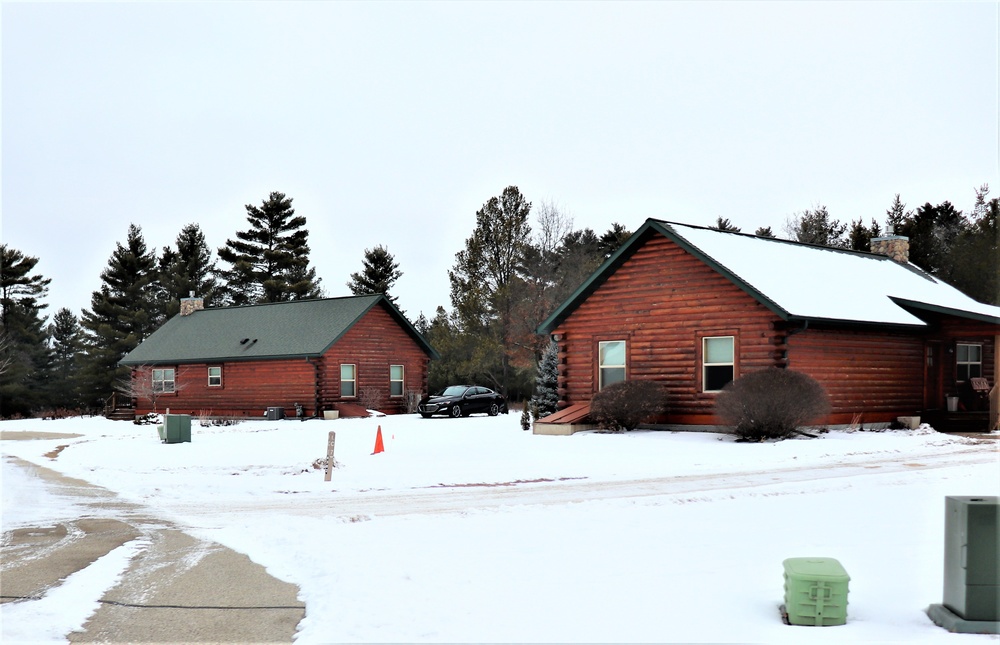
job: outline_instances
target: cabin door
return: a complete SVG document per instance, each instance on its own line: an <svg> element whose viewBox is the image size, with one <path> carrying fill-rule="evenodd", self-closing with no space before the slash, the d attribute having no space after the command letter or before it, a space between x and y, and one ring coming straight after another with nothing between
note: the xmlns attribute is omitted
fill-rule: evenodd
<svg viewBox="0 0 1000 645"><path fill-rule="evenodd" d="M943 405L942 376L942 346L940 342L933 341L925 343L924 372L924 400L923 405L924 409L941 409Z"/></svg>

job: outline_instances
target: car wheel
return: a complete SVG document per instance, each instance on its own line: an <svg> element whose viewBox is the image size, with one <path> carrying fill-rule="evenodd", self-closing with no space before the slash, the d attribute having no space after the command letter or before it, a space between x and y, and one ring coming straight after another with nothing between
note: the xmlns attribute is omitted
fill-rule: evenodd
<svg viewBox="0 0 1000 645"><path fill-rule="evenodd" d="M432 414L428 413L421 413L421 416L424 418L431 418L432 416Z"/></svg>
<svg viewBox="0 0 1000 645"><path fill-rule="evenodd" d="M489 416L498 416L500 409L497 403L492 403L489 408L488 412Z"/></svg>
<svg viewBox="0 0 1000 645"><path fill-rule="evenodd" d="M450 411L450 415L453 419L462 416L462 411L460 405L456 404L451 407Z"/></svg>

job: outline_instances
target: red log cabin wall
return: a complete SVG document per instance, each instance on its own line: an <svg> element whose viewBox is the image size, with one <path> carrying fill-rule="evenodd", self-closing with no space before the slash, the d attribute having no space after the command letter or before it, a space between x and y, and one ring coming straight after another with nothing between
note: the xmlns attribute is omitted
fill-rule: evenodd
<svg viewBox="0 0 1000 645"><path fill-rule="evenodd" d="M163 413L168 407L172 413L200 416L263 416L267 407L278 406L285 408L286 415L294 415L296 401L311 409L315 398L315 367L304 358L260 361L241 361L155 366L173 368L175 372L175 392L159 394L156 399L156 411ZM222 381L220 386L209 386L208 367L222 367ZM147 389L151 379L150 368L136 369L133 376L144 384L140 390ZM144 397L137 399L137 413L151 412L154 406L150 399Z"/></svg>
<svg viewBox="0 0 1000 645"><path fill-rule="evenodd" d="M862 423L891 421L899 416L916 414L923 406L924 369L924 343L921 331L892 332L865 330L822 329L810 328L787 338L788 358L787 368L802 372L816 379L825 389L830 399L831 413L826 422L831 424L850 423L860 414Z"/></svg>
<svg viewBox="0 0 1000 645"><path fill-rule="evenodd" d="M782 364L785 334L780 319L743 290L665 237L656 234L584 301L553 333L560 336L560 392L563 406L590 401L598 389L598 342L626 340L626 379L650 379L666 385L669 410L664 422L687 424L714 424L713 407L717 394L702 392L700 359L703 336L735 336L736 375Z"/></svg>
<svg viewBox="0 0 1000 645"><path fill-rule="evenodd" d="M374 307L359 321L322 357L318 397L324 409L335 409L337 403L344 402L356 404L368 403L365 396L372 395L378 399L377 409L387 413L405 413L409 393L424 394L427 389L427 366L429 359L421 348L382 307ZM341 364L356 365L355 397L341 397ZM390 365L402 365L404 369L403 396L390 397Z"/></svg>
<svg viewBox="0 0 1000 645"><path fill-rule="evenodd" d="M175 392L157 395L156 410L162 413L168 407L172 413L223 416L263 416L267 407L282 406L286 416L295 416L295 403L303 404L305 416L317 416L317 410L335 410L339 402L361 404L363 397L340 397L340 364L356 364L356 394L370 390L382 399L378 409L387 413L406 412L407 393L412 390L422 394L426 391L428 357L421 348L382 307L374 307L319 359L298 358L155 366L175 369ZM390 365L404 365L403 397L390 397ZM222 367L222 386L208 386L208 367ZM133 377L145 385L151 382L150 367L133 371ZM136 411L141 414L154 410L149 398L138 398Z"/></svg>
<svg viewBox="0 0 1000 645"><path fill-rule="evenodd" d="M981 364L981 373L987 380L991 388L997 383L995 351L997 334L1000 334L1000 326L980 322L949 317L942 317L936 321L937 332L929 336L928 343L939 343L941 358L941 380L943 394L959 396L964 407L969 408L973 405L970 383L966 381L959 381L956 359L956 345L961 344L979 345L982 349Z"/></svg>

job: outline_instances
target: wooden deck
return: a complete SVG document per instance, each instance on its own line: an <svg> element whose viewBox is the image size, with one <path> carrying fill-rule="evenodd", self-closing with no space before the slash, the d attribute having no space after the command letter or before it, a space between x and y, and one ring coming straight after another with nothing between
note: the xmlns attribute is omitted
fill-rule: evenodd
<svg viewBox="0 0 1000 645"><path fill-rule="evenodd" d="M550 435L568 435L581 430L593 429L595 425L589 419L590 402L586 402L569 406L550 415L535 421L533 427L533 434Z"/></svg>
<svg viewBox="0 0 1000 645"><path fill-rule="evenodd" d="M927 423L939 432L958 433L983 433L990 432L989 423L990 415L988 411L972 411L950 412L943 410L925 410L920 413L921 423Z"/></svg>

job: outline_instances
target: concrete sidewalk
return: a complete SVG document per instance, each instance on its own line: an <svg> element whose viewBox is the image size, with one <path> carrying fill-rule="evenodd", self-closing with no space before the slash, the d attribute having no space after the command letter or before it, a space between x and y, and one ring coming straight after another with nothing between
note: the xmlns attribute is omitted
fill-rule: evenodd
<svg viewBox="0 0 1000 645"><path fill-rule="evenodd" d="M148 510L118 500L112 492L20 460L15 461L54 488L59 495L71 495L89 510L86 517L49 526L5 530L0 556L0 587L3 604L40 598L70 575L81 570L119 546L138 538L149 544L133 560L118 585L108 590L100 600L100 608L88 620L83 631L65 635L72 642L291 642L305 609L295 585L277 580L244 555L218 544L194 538L168 523L149 516Z"/></svg>

